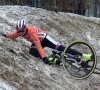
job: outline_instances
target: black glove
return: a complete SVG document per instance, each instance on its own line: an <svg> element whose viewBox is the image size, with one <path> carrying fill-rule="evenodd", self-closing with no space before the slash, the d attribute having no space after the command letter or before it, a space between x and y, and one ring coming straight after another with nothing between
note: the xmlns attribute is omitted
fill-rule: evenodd
<svg viewBox="0 0 100 90"><path fill-rule="evenodd" d="M44 56L43 61L45 64L49 64L49 60L45 57Z"/></svg>
<svg viewBox="0 0 100 90"><path fill-rule="evenodd" d="M0 35L6 37L6 34L5 34L1 32Z"/></svg>

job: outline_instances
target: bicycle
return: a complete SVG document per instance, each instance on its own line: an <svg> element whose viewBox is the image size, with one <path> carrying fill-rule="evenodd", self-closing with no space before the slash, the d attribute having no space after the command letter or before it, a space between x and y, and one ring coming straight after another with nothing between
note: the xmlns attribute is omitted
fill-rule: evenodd
<svg viewBox="0 0 100 90"><path fill-rule="evenodd" d="M97 64L96 53L94 49L91 45L84 41L75 41L73 42L67 46L63 52L54 50L53 49L52 54L47 58L52 57L54 58L52 59L57 59L61 60L63 68L64 68L64 70L68 72L71 76L72 77L79 80L87 78L93 73L95 69ZM72 55L68 53L67 52L69 48L72 48L77 50L81 52L86 54L90 54L92 55L92 59L90 60L86 60L78 55ZM76 60L79 59L82 61L79 63L77 63Z"/></svg>

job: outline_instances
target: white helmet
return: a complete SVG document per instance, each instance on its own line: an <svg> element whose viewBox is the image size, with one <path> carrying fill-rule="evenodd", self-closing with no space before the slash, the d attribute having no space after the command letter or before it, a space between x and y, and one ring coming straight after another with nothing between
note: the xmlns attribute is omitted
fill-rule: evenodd
<svg viewBox="0 0 100 90"><path fill-rule="evenodd" d="M17 22L16 28L19 32L23 32L25 30L26 26L26 22L23 20L21 20Z"/></svg>

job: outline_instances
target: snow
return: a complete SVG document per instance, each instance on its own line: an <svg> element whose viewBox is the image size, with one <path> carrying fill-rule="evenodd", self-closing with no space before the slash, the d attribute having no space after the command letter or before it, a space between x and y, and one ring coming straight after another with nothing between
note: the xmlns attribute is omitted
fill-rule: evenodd
<svg viewBox="0 0 100 90"><path fill-rule="evenodd" d="M73 90L94 90L91 88L92 89L87 89L87 83L94 81L90 78L87 80L79 81L68 78L63 70L64 69L59 69L56 67L54 67L42 64L41 63L42 60L38 60L37 62L37 59L31 56L27 53L29 48L27 47L31 45L32 44L24 39L17 38L15 42L9 39L5 39L5 38L0 36L0 49L3 53L0 52L1 55L0 58L4 55L3 60L0 61L2 68L0 71L3 70L3 72L0 72L0 74L5 74L6 70L8 70L8 75L10 74L14 76L11 76L9 80L5 79L5 82L1 77L0 80L0 90L21 90L17 88L24 88L23 90L27 87L27 90L36 90L34 87L38 88L38 90L44 90L44 88L48 88L47 90ZM42 28L47 30L48 34L52 35L52 37L61 42L65 45L69 43L74 40L79 39L88 41L96 50L98 58L100 53L99 47L100 45L100 39L99 41L100 35L99 37L100 29L99 25L100 21L100 18L88 17L75 14L59 12L60 13L57 13L38 8L23 6L0 6L0 32L7 33L15 30L15 25L18 20L22 19L26 20L27 24L31 24ZM94 75L91 77L94 77L97 82L100 78L98 75ZM13 78L15 79L15 83L19 84L17 85L12 85L14 81L11 82L10 79L11 79ZM9 49L13 49L14 50L16 54L12 54ZM23 85L23 87L19 86L19 85L24 84ZM4 58L8 59L5 62ZM51 52L47 52L48 55ZM82 32L79 31L83 30L82 31ZM58 83L59 81L60 85ZM51 87L54 86L56 87ZM33 89L28 89L31 88ZM63 35L64 33L64 37ZM16 79L17 76L17 80Z"/></svg>
<svg viewBox="0 0 100 90"><path fill-rule="evenodd" d="M0 78L0 90L18 90L16 88L10 85L4 81Z"/></svg>

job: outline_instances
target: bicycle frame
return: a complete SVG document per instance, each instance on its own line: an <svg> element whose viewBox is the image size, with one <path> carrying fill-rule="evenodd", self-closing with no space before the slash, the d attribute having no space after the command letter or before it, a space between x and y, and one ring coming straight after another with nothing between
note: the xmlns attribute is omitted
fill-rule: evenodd
<svg viewBox="0 0 100 90"><path fill-rule="evenodd" d="M63 55L64 57L67 61L71 61L74 62L78 59L80 59L76 56L78 55L72 55L67 53L67 54L63 52L54 50L52 51L53 55L53 58L59 58L60 56L60 60L61 59ZM57 57L58 55L59 57Z"/></svg>

